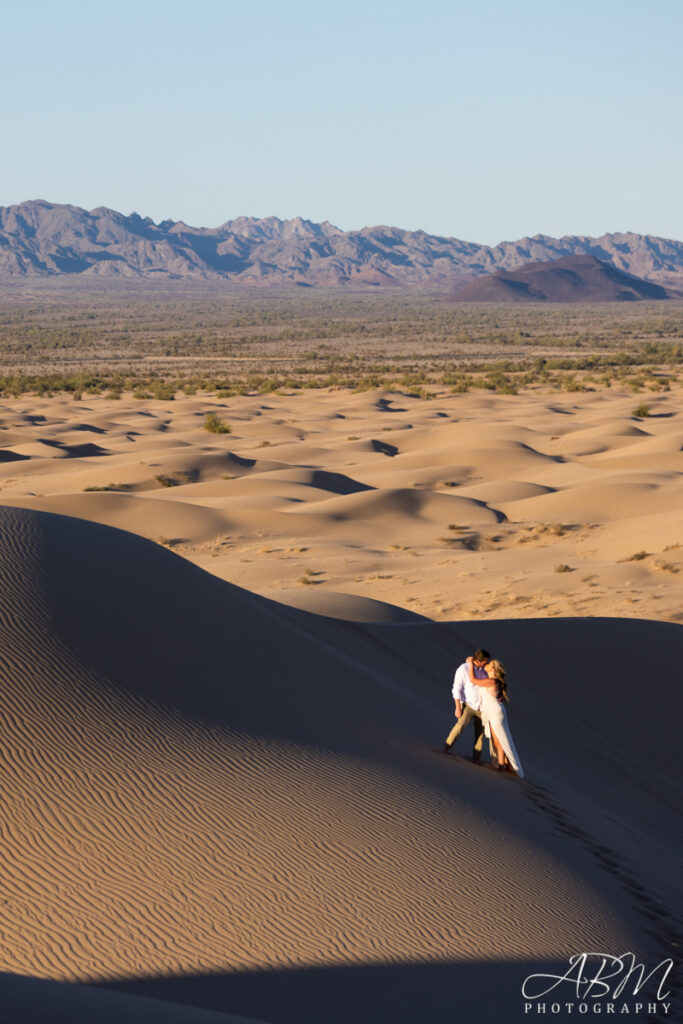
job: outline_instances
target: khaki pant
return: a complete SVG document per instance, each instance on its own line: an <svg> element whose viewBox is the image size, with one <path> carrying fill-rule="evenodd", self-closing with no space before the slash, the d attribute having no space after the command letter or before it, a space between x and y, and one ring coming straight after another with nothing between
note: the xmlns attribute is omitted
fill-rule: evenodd
<svg viewBox="0 0 683 1024"><path fill-rule="evenodd" d="M458 738L471 721L474 729L473 759L477 760L481 758L485 733L480 710L473 709L469 705L465 705L460 717L447 737L446 744L450 747ZM497 756L492 739L489 746L491 762L497 763Z"/></svg>

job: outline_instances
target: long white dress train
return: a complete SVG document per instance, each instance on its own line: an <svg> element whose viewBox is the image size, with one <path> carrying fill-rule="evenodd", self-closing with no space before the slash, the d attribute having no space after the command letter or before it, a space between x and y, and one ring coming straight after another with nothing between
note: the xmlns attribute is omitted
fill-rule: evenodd
<svg viewBox="0 0 683 1024"><path fill-rule="evenodd" d="M518 777L523 778L524 772L509 729L505 704L498 701L491 688L481 687L480 690L482 697L481 711L486 734L490 740L492 728Z"/></svg>

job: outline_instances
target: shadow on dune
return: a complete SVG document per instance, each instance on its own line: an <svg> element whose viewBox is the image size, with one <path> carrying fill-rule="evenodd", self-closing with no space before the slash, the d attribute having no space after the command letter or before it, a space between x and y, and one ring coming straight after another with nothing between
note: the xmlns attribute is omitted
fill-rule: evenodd
<svg viewBox="0 0 683 1024"><path fill-rule="evenodd" d="M574 818L584 824L573 838L595 861L600 874L625 872L604 862L592 835L597 829L613 849L627 844L636 860L662 856L661 871L678 843L678 718L657 712L656 727L644 727L643 686L656 677L658 707L679 707L681 694L674 673L662 671L679 657L682 628L677 624L625 619L557 619L446 623L364 624L325 618L276 603L222 581L160 547L129 534L77 520L11 510L17 516L39 517L51 537L43 549L42 566L59 634L99 672L131 692L233 730L306 745L317 742L329 750L395 765L430 783L444 784L444 773L458 768L433 757L441 747L453 716L450 689L455 664L479 645L502 657L509 671L512 728L528 779L511 805L495 800L497 818L516 820L521 796L532 782L558 790ZM551 807L540 807L552 828L571 829ZM464 789L475 804L484 796L477 778ZM651 847L632 844L623 829L642 834ZM468 755L468 739L457 752Z"/></svg>
<svg viewBox="0 0 683 1024"><path fill-rule="evenodd" d="M20 454L10 450L6 449L4 450L0 450L0 463L20 461L26 461L30 459L30 456Z"/></svg>
<svg viewBox="0 0 683 1024"><path fill-rule="evenodd" d="M87 423L77 423L71 424L70 429L75 430L80 430L102 435L105 435L109 432L104 428L93 425L86 422Z"/></svg>
<svg viewBox="0 0 683 1024"><path fill-rule="evenodd" d="M261 1024L255 1020L179 1004L116 992L78 983L62 982L0 972L0 1002L3 1024L109 1024L213 1024Z"/></svg>
<svg viewBox="0 0 683 1024"><path fill-rule="evenodd" d="M374 489L370 485L364 484L349 477L343 474L322 470L314 470L311 475L311 482L312 486L341 495L351 494Z"/></svg>
<svg viewBox="0 0 683 1024"><path fill-rule="evenodd" d="M499 962L367 965L263 971L244 973L211 973L203 975L144 979L115 983L106 987L129 993L220 1011L255 1017L273 1024L438 1024L455 1021L503 1021L507 1024L525 1019L522 986L528 975L535 973L564 974L568 966L566 962Z"/></svg>
<svg viewBox="0 0 683 1024"><path fill-rule="evenodd" d="M530 758L562 765L589 740L614 763L626 786L630 769L637 770L634 754L650 772L675 775L678 755L676 725L672 716L660 716L657 728L643 728L642 681L657 677L657 699L665 708L681 699L673 674L662 670L679 656L681 625L633 619L555 619L382 625L334 620L282 605L222 581L157 545L122 531L63 516L5 508L1 519L9 537L13 522L35 528L41 537L40 573L58 634L92 666L126 689L200 717L252 732L256 707L260 734L305 743L321 736L332 750L377 750L377 723L391 714L393 734L420 745L438 742L452 715L450 688L454 666L472 649L484 645L503 658L510 674L513 726ZM582 773L581 763L574 756L573 773ZM660 795L666 801L671 782Z"/></svg>
<svg viewBox="0 0 683 1024"><path fill-rule="evenodd" d="M385 455L389 457L394 457L399 453L399 449L394 445L372 438L371 443L372 448L377 452Z"/></svg>
<svg viewBox="0 0 683 1024"><path fill-rule="evenodd" d="M93 443L85 443L78 445L65 445L60 440L44 439L41 441L46 446L54 448L66 453L69 458L87 458L97 456L108 455L110 452Z"/></svg>
<svg viewBox="0 0 683 1024"><path fill-rule="evenodd" d="M398 407L393 405L394 399L385 397L379 397L375 403L375 408L379 411L392 413L396 412L399 413L406 412L407 408Z"/></svg>
<svg viewBox="0 0 683 1024"><path fill-rule="evenodd" d="M568 970L567 960L452 963L364 965L247 972L232 972L148 978L88 985L0 973L0 998L6 1024L105 1024L249 1024L446 1024L469 1021L514 1024L539 1016L537 1006L545 1004L543 1019L570 1020L564 1004L574 1002L572 1018L579 1015L576 990L565 984L546 997L525 999L521 989L528 976L545 973L560 976ZM653 998L659 981L652 981L645 986L637 1001ZM636 1000L628 987L616 1004L634 1006ZM562 1012L550 1010L553 1003L561 1005ZM676 1019L671 1004L668 1019ZM533 982L539 991L543 982Z"/></svg>

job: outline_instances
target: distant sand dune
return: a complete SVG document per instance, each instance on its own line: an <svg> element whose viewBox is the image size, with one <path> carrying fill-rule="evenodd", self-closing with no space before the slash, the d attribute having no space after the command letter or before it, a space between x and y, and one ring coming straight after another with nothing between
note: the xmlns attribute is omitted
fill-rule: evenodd
<svg viewBox="0 0 683 1024"><path fill-rule="evenodd" d="M634 417L637 396L616 387L562 396L532 390L513 396L478 391L460 395L432 389L432 401L382 389L353 394L337 388L299 394L247 395L222 399L178 394L174 400L27 398L0 401L0 498L8 504L79 516L158 540L219 577L258 592L305 590L364 597L438 620L613 615L683 621L683 541L678 510L683 465L680 388L647 395L650 416ZM204 429L206 415L213 410L232 432L216 435Z"/></svg>
<svg viewBox="0 0 683 1024"><path fill-rule="evenodd" d="M160 502L150 498L118 493L90 493L78 495L53 495L47 498L5 498L5 504L33 508L89 520L94 520L155 539L165 536L189 538L196 541L211 537L226 530L229 526L229 520L210 510L187 504Z"/></svg>
<svg viewBox="0 0 683 1024"><path fill-rule="evenodd" d="M316 504L316 513L334 518L364 521L378 517L389 517L394 523L397 516L423 517L444 521L451 517L459 517L470 523L489 523L498 521L501 517L482 503L475 500L448 494L429 493L421 490L402 488L384 488L380 490L373 490L330 498Z"/></svg>
<svg viewBox="0 0 683 1024"><path fill-rule="evenodd" d="M680 507L683 500L683 483L671 481L668 486L664 483L609 479L602 482L578 485L568 490L519 500L514 503L515 517L534 518L542 520L581 522L601 522L658 512L664 507Z"/></svg>

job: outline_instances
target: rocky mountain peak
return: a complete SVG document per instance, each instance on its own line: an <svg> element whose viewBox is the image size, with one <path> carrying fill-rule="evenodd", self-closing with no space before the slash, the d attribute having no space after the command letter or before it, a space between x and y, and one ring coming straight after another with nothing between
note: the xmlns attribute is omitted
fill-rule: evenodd
<svg viewBox="0 0 683 1024"><path fill-rule="evenodd" d="M570 256L592 256L625 272L666 286L683 287L683 242L629 232L609 234L596 238L569 235L558 239L540 234L491 246L381 224L345 232L328 222L318 223L299 217L237 217L215 228L197 227L168 219L158 223L136 212L127 215L106 207L85 210L75 206L38 199L0 209L0 278L72 274L115 274L134 277L222 279L253 284L363 285L449 289L497 269L512 271L529 262L546 262Z"/></svg>

